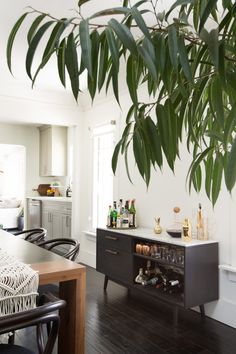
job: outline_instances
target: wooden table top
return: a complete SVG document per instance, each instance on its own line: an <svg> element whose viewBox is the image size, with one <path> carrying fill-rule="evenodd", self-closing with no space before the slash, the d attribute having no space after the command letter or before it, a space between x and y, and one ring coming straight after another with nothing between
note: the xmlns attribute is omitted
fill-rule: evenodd
<svg viewBox="0 0 236 354"><path fill-rule="evenodd" d="M39 280L40 284L44 284L49 283L53 281L60 281L74 279L77 274L85 271L85 267L81 265L74 262L68 260L56 254L31 243L23 239L18 236L15 236L3 230L0 230L0 249L5 250L8 254L13 256L17 259L27 264L31 265L31 267L39 272Z"/></svg>

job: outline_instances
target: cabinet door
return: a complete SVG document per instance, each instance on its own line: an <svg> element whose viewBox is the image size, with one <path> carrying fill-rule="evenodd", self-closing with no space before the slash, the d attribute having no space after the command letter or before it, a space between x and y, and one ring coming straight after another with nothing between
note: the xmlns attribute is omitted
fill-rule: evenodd
<svg viewBox="0 0 236 354"><path fill-rule="evenodd" d="M53 235L52 234L52 216L50 212L46 210L43 210L42 213L42 227L46 229L47 231L47 239L52 239Z"/></svg>
<svg viewBox="0 0 236 354"><path fill-rule="evenodd" d="M62 236L62 230L61 221L61 217L60 213L56 212L52 212L52 237L53 239L57 238L61 238Z"/></svg>
<svg viewBox="0 0 236 354"><path fill-rule="evenodd" d="M51 126L43 126L38 129L40 129L40 176L66 176L67 172L67 127Z"/></svg>
<svg viewBox="0 0 236 354"><path fill-rule="evenodd" d="M52 155L52 148L51 129L49 128L45 129L40 131L40 176L49 176L51 175Z"/></svg>
<svg viewBox="0 0 236 354"><path fill-rule="evenodd" d="M61 215L62 231L62 237L65 238L70 238L71 236L71 216L69 215L63 214Z"/></svg>

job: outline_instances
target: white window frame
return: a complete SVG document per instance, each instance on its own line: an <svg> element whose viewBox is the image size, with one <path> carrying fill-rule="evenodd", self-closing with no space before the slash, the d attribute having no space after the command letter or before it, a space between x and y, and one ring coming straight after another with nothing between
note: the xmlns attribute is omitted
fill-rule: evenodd
<svg viewBox="0 0 236 354"><path fill-rule="evenodd" d="M112 155L115 145L115 122L111 121L110 123L106 123L90 128L92 141L92 177L92 185L91 208L91 230L95 233L96 227L100 226L101 227L106 225L106 219L108 207L113 199L113 193L114 181L113 174L111 166L111 159ZM101 177L101 171L99 171L98 160L99 146L95 147L95 144L99 144L99 138L103 138L111 134L112 144L111 155L107 163L110 165L110 181L111 185L109 198L102 198L106 200L101 206L101 202L99 192L101 192L99 185L102 183L101 179L104 179L104 176ZM95 156L95 148L96 152L97 156ZM97 164L97 170L96 166Z"/></svg>

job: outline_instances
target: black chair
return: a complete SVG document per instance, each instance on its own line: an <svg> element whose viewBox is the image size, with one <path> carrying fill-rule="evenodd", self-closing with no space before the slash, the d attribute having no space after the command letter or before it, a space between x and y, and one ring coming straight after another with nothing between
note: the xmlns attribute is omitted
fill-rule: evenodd
<svg viewBox="0 0 236 354"><path fill-rule="evenodd" d="M57 238L55 239L43 241L38 243L38 247L39 246L51 251L60 255L67 259L72 260L70 261L75 261L79 253L80 245L80 243L76 240L72 238Z"/></svg>
<svg viewBox="0 0 236 354"><path fill-rule="evenodd" d="M41 296L38 306L36 308L8 315L0 316L0 335L3 334L30 327L35 327L37 335L36 337L38 350L38 354L51 354L53 350L58 333L60 321L58 310L66 306L65 300L61 300L49 293ZM9 344L0 344L0 354L34 354L36 352L18 345L7 343ZM46 330L43 330L45 326Z"/></svg>
<svg viewBox="0 0 236 354"><path fill-rule="evenodd" d="M31 229L20 231L14 232L14 235L25 235L24 238L25 240L35 244L37 244L45 240L46 234L47 234L47 230L43 228L33 228L35 229Z"/></svg>
<svg viewBox="0 0 236 354"><path fill-rule="evenodd" d="M80 243L76 240L71 238L59 238L57 239L47 240L38 244L38 246L39 246L51 251L60 255L67 259L72 260L70 261L75 261L77 256L78 256L80 247ZM38 289L39 294L42 294L47 291L54 294L56 296L60 295L59 294L59 289L57 284L50 284L40 285ZM61 246L67 247L67 251L62 251L62 250Z"/></svg>

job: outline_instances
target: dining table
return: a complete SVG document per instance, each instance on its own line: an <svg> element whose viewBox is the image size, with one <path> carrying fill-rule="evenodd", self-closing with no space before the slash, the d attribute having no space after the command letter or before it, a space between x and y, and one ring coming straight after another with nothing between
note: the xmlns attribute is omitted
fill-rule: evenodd
<svg viewBox="0 0 236 354"><path fill-rule="evenodd" d="M60 311L60 315L61 321L58 338L58 354L84 354L85 320L85 303L86 281L86 267L75 262L70 261L59 255L27 241L4 230L0 230L0 248L16 258L16 259L29 265L39 273L39 285L54 283L59 283L59 298L66 300L66 307Z"/></svg>

